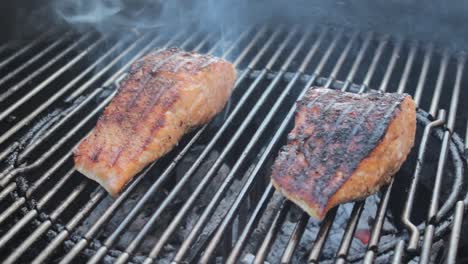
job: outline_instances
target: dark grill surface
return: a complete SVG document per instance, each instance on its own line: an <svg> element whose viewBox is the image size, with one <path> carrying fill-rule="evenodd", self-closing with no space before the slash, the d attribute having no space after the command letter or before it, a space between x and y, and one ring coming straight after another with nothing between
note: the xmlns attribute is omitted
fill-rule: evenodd
<svg viewBox="0 0 468 264"><path fill-rule="evenodd" d="M125 41L112 35L104 36L92 32L84 34L51 30L25 45L15 46L9 43L0 46L0 253L0 258L4 263L81 262L197 262L241 263L334 262L406 262L412 260L455 263L464 213L468 201L464 182L466 162L464 151L467 147L458 135L468 135L465 106L468 96L464 53L442 48L434 43L425 43L396 36L325 27L305 31L298 27L254 28L239 34L206 34L194 31L181 32L168 38L157 32L129 32ZM370 88L382 91L412 94L419 108L416 145L407 161L390 185L364 201L346 204L332 210L321 224L316 222L278 194L269 182L269 169L288 132L292 127L296 100L312 85L363 93ZM141 172L117 199L111 199L101 187L74 171L70 151L92 128L103 108L109 103L125 71L132 62L154 48L172 46L222 56L232 61L239 71L234 93L227 107L210 123L187 135L173 151Z"/></svg>

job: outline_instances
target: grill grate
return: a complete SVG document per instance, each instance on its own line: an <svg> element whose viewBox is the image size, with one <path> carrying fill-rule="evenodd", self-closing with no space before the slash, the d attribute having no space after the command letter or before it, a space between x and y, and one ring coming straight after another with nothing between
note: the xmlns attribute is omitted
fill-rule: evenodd
<svg viewBox="0 0 468 264"><path fill-rule="evenodd" d="M449 237L450 246L444 256L449 263L455 263L464 210L468 202L463 182L465 159L462 154L466 147L456 133L468 136L466 111L458 111L459 103L468 97L464 90L466 54L439 48L435 43L423 43L386 35L325 27L307 31L297 27L250 28L230 42L216 34L207 35L200 32L181 32L168 39L158 32L134 33L127 39L88 33L83 35L72 32L47 32L26 46L16 49L8 45L0 53L0 90L0 247L4 263L19 261L38 263L48 260L64 263L80 260L95 263L103 260L116 262L195 261L208 262L213 259L231 263L240 261L271 262L364 261L371 264L374 260L401 262L416 258L425 263L436 256L437 243ZM344 205L331 211L320 226L278 195L268 180L268 168L291 127L297 98L312 85L359 92L375 87L382 91L411 93L419 107L430 111L418 113L418 145L397 178L379 195L372 196L365 201ZM164 158L146 168L116 200L110 199L102 188L75 172L72 167L71 150L92 127L104 106L112 99L119 81L131 63L153 48L173 46L206 53L215 53L231 60L240 71L235 90L227 109L211 123L186 136L179 146ZM359 229L368 219L362 216L372 217L367 243L355 250ZM393 233L387 234L389 222L395 226ZM63 36L51 42L46 40L53 35ZM304 235L314 230L312 240ZM405 207L397 210L399 200ZM375 200L376 207L371 207L370 200ZM138 219L146 220L138 226Z"/></svg>

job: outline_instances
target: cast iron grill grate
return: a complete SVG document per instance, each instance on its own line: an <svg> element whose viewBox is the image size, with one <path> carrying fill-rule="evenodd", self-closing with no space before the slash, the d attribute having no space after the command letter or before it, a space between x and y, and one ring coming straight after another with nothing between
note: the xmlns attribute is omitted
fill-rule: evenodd
<svg viewBox="0 0 468 264"><path fill-rule="evenodd" d="M4 263L24 261L38 263L48 260L65 263L76 261L141 262L247 262L298 262L391 261L403 262L414 259L424 262L439 260L455 261L459 234L467 201L463 180L466 163L463 141L457 136L466 132L466 112L457 110L468 95L464 90L466 54L441 48L433 43L424 43L374 33L322 27L309 31L297 27L255 28L247 30L230 41L219 35L199 32L181 32L168 39L157 32L135 33L125 40L93 33L82 34L50 31L22 48L13 48L6 44L0 49L0 163L0 247ZM370 87L383 91L411 93L421 109L418 114L418 140L411 156L393 182L379 194L370 197L365 201L343 205L329 213L323 224L317 223L275 193L268 179L270 165L293 123L294 103L308 87L315 85L363 93ZM110 199L102 188L73 170L70 151L93 126L101 111L114 95L119 81L131 63L154 48L171 46L224 56L233 62L239 70L235 91L225 111L209 124L186 136L175 150L143 171L116 200ZM449 248L439 245L449 240ZM57 39L48 42L49 37L58 35Z"/></svg>

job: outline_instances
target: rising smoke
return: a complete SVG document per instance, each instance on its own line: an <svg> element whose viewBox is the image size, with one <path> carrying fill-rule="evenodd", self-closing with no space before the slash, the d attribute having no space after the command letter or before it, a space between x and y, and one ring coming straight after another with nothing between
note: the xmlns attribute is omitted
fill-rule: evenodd
<svg viewBox="0 0 468 264"><path fill-rule="evenodd" d="M225 1L210 0L202 1L172 0L136 0L132 1L120 0L55 0L52 5L54 12L68 23L77 26L86 24L94 26L98 30L106 32L118 30L123 27L132 27L138 29L164 27L168 34L185 27L194 26L207 32L224 32L228 31L241 32L248 25L267 23L276 25L281 24L299 24L306 28L319 24L328 24L358 28L364 30L406 35L410 38L448 42L459 47L463 47L468 35L468 27L462 26L468 22L468 2L460 0L445 1L391 0L356 1L332 0L328 1L310 0L263 0L255 1L247 0Z"/></svg>
<svg viewBox="0 0 468 264"><path fill-rule="evenodd" d="M306 29L318 24L329 24L393 34L401 34L413 39L432 40L450 44L460 49L464 49L468 37L468 1L460 0L445 1L437 0L363 0L359 1L333 0L324 1L318 0L230 0L210 0L200 1L178 0L67 0L33 1L21 0L17 1L1 1L0 6L3 14L0 18L0 23L7 33L2 36L8 38L20 36L26 32L39 28L38 32L60 23L70 25L79 29L90 26L102 32L120 31L124 28L146 29L151 28L163 28L168 35L185 28L194 27L207 32L240 32L250 25L264 23L275 24L300 24Z"/></svg>

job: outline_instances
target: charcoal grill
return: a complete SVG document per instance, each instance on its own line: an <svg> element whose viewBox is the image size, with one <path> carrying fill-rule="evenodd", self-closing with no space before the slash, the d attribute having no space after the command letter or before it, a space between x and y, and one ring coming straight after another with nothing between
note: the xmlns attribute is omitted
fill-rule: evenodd
<svg viewBox="0 0 468 264"><path fill-rule="evenodd" d="M460 257L458 246L468 200L464 181L466 164L466 141L458 135L468 135L466 111L461 110L468 96L466 89L466 54L440 45L395 36L344 28L321 26L308 30L298 26L252 26L227 42L223 35L184 30L168 39L157 31L129 32L131 37L123 40L111 34L52 30L21 47L6 43L0 47L0 240L1 260L5 263L82 262L157 263L250 263L383 262L401 263L410 261L455 263ZM317 223L275 192L268 179L271 163L292 126L296 100L312 85L359 93L374 89L384 92L410 93L419 107L417 145L396 178L384 190L366 200L343 205L332 210L322 223ZM70 151L90 131L102 110L112 98L130 64L153 48L178 46L188 50L219 55L231 60L239 71L232 98L225 110L210 123L185 136L180 145L165 157L149 166L132 181L118 198L112 200L103 189L74 170ZM51 42L50 35L61 36Z"/></svg>

